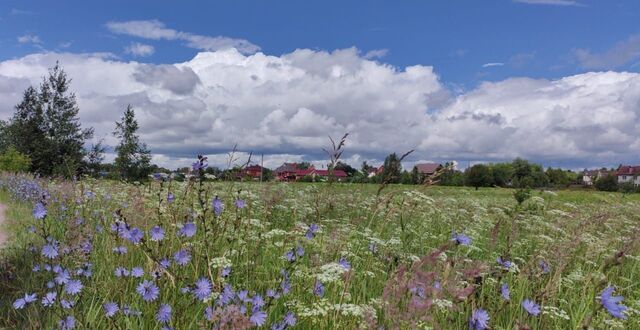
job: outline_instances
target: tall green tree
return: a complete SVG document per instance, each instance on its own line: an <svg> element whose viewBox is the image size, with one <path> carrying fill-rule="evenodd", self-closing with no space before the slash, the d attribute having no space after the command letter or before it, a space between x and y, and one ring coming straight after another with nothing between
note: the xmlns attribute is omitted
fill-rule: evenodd
<svg viewBox="0 0 640 330"><path fill-rule="evenodd" d="M19 152L28 156L32 161L30 170L45 175L63 175L68 177L74 175L79 168L85 154L84 143L93 136L93 128L82 129L78 116L79 110L74 93L69 90L71 81L58 63L49 71L48 77L44 78L39 90L29 86L24 92L22 101L16 106L14 114L4 129L6 143L14 146Z"/></svg>
<svg viewBox="0 0 640 330"><path fill-rule="evenodd" d="M465 174L466 184L475 187L476 191L480 187L492 186L493 182L493 176L491 172L491 168L489 166L482 164L476 164L467 170Z"/></svg>
<svg viewBox="0 0 640 330"><path fill-rule="evenodd" d="M402 167L401 162L396 153L392 153L386 157L384 162L382 176L382 182L393 183L399 183L401 178Z"/></svg>
<svg viewBox="0 0 640 330"><path fill-rule="evenodd" d="M140 141L137 132L139 128L135 115L134 109L128 105L120 121L116 123L116 128L113 135L121 141L115 149L117 155L114 163L115 167L121 178L132 181L136 180L145 179L151 172L150 160L151 160L150 152L145 144Z"/></svg>
<svg viewBox="0 0 640 330"><path fill-rule="evenodd" d="M104 161L104 154L107 148L103 144L103 140L101 140L96 143L92 145L87 155L86 160L86 169L88 174L94 177L98 176L102 166L102 162Z"/></svg>

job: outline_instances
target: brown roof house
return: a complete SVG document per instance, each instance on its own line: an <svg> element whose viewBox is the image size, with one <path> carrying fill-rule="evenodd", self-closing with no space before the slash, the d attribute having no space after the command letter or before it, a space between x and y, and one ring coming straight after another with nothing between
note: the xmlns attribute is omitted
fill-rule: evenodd
<svg viewBox="0 0 640 330"><path fill-rule="evenodd" d="M631 182L636 185L640 185L640 166L636 166L620 165L615 173L618 183L624 183Z"/></svg>

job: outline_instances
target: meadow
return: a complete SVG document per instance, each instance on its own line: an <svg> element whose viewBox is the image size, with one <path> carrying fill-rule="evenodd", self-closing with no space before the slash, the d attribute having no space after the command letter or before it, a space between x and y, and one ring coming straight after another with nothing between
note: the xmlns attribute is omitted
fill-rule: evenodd
<svg viewBox="0 0 640 330"><path fill-rule="evenodd" d="M530 198L518 205L511 189L389 185L385 187L371 184L205 182L203 174L181 183L160 175L146 183L135 184L88 179L78 181L48 180L5 174L0 178L0 201L9 207L4 229L11 236L0 261L0 328L173 329L214 328L333 329L640 329L640 196L588 191L533 191Z"/></svg>

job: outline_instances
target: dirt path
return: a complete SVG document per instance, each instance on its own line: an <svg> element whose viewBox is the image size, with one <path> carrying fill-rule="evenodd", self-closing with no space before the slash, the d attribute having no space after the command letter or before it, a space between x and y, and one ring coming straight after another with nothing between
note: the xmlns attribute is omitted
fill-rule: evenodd
<svg viewBox="0 0 640 330"><path fill-rule="evenodd" d="M4 228L5 212L6 208L5 205L1 204L0 205L0 248L3 247L4 243L6 242L7 236L4 232Z"/></svg>

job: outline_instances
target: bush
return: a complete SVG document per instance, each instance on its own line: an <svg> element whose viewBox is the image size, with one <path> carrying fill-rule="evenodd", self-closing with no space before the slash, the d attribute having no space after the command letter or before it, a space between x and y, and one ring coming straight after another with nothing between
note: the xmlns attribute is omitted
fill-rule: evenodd
<svg viewBox="0 0 640 330"><path fill-rule="evenodd" d="M27 172L31 164L31 160L28 156L21 153L12 146L11 145L4 153L0 155L0 171L17 172Z"/></svg>
<svg viewBox="0 0 640 330"><path fill-rule="evenodd" d="M597 180L594 184L595 188L598 190L603 191L607 191L611 192L618 191L618 186L617 179L615 176L611 175L607 175L607 176L601 178Z"/></svg>
<svg viewBox="0 0 640 330"><path fill-rule="evenodd" d="M525 201L531 197L531 194L530 189L526 188L527 189L519 189L514 192L514 197L519 205L520 205Z"/></svg>

